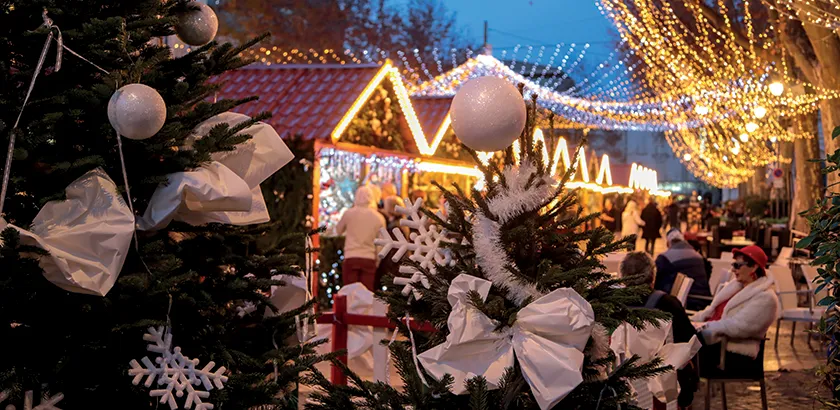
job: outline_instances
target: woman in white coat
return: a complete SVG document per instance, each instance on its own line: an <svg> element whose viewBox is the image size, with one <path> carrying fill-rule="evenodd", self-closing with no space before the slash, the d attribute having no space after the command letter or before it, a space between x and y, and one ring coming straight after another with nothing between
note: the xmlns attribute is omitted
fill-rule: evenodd
<svg viewBox="0 0 840 410"><path fill-rule="evenodd" d="M638 235L640 227L645 225L645 222L641 219L637 204L634 200L630 200L626 205L622 215L622 224L621 235L623 238L632 235Z"/></svg>
<svg viewBox="0 0 840 410"><path fill-rule="evenodd" d="M767 257L763 250L756 245L734 250L735 262L731 265L735 279L726 284L724 288L716 293L712 302L706 309L696 314L690 319L695 322L704 322L699 329L705 346L700 352L700 365L701 377L713 376L719 372L720 351L722 338L727 338L725 372L728 377L737 376L739 371L748 372L755 369L757 356L760 350L760 340L764 338L768 329L776 319L779 307L773 280L765 272Z"/></svg>

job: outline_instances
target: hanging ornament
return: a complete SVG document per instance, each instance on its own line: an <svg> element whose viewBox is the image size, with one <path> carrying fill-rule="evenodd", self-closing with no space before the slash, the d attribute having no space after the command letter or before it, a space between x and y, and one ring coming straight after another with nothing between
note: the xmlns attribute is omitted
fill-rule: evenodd
<svg viewBox="0 0 840 410"><path fill-rule="evenodd" d="M517 139L525 127L526 119L526 107L523 97L515 87L506 80L495 77L487 76L473 79L464 84L454 97L450 110L452 126L457 137L466 145L476 151L497 151L506 149Z"/></svg>
<svg viewBox="0 0 840 410"><path fill-rule="evenodd" d="M136 140L141 140L154 136L162 127L166 118L166 105L163 99L155 89L142 84L129 84L118 89L112 96L109 102L107 111L109 120L113 128L123 136Z"/></svg>
<svg viewBox="0 0 840 410"><path fill-rule="evenodd" d="M186 11L177 14L177 22L174 27L178 37L185 43L192 46L201 46L207 44L215 38L218 28L218 19L214 11L208 5L195 1L191 1L186 6Z"/></svg>

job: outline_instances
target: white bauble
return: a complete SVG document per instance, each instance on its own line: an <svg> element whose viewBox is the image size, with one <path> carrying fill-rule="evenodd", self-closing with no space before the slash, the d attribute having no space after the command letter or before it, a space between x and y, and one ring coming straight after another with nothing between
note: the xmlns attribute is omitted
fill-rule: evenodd
<svg viewBox="0 0 840 410"><path fill-rule="evenodd" d="M193 46L201 46L207 44L215 38L218 28L218 19L214 11L210 7L205 4L193 1L187 5L188 10L177 14L177 22L174 27L177 35L184 43Z"/></svg>
<svg viewBox="0 0 840 410"><path fill-rule="evenodd" d="M148 138L156 134L162 127L165 121L167 112L164 100L156 90L143 84L129 84L118 89L112 96L109 102L107 112L110 123L121 135L131 139L140 140Z"/></svg>
<svg viewBox="0 0 840 410"><path fill-rule="evenodd" d="M518 89L507 81L498 77L486 76L470 80L462 86L455 96L450 108L451 123L456 135L465 145L474 150L492 152L506 149L519 137L526 124L526 106L523 98Z"/></svg>

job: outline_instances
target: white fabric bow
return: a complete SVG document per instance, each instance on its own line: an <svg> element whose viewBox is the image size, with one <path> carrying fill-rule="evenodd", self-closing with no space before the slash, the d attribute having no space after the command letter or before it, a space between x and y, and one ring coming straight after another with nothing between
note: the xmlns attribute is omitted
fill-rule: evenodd
<svg viewBox="0 0 840 410"><path fill-rule="evenodd" d="M22 242L28 245L37 246L50 253L40 258L40 265L49 281L63 289L71 292L103 296L111 289L121 271L133 236L135 220L129 208L117 190L115 184L102 169L98 168L87 173L66 187L66 201L51 201L45 204L33 221L31 231L10 225L0 217L0 231L9 226L20 232Z"/></svg>
<svg viewBox="0 0 840 410"><path fill-rule="evenodd" d="M679 392L676 370L685 366L699 351L701 344L695 335L688 343L673 343L672 330L672 321L660 321L660 327L649 324L641 331L625 323L619 326L614 332L611 339L611 347L616 354L618 362L622 362L637 354L643 362L648 362L657 356L663 359L663 366L672 366L675 370L646 379L632 381L632 388L636 390L637 406L648 409L653 408L652 397L666 404L677 400Z"/></svg>
<svg viewBox="0 0 840 410"><path fill-rule="evenodd" d="M540 408L544 410L557 404L582 381L581 370L584 358L583 352L594 324L594 313L589 303L571 288L558 289L536 300L520 310L512 327L503 332L495 332L496 324L488 317L469 305L468 293L475 290L484 300L489 293L492 282L462 273L452 281L448 293L448 299L453 308L448 319L449 334L445 342L421 354L417 357L427 371L439 379L448 373L454 377L453 391L457 394L467 393L466 380L480 375L486 377L489 388L495 389L507 368L514 366L514 360L518 361L523 373Z"/></svg>
<svg viewBox="0 0 840 410"><path fill-rule="evenodd" d="M238 145L234 151L213 153L213 161L194 170L170 174L168 182L159 186L153 195L143 217L138 222L139 230L152 230L165 228L173 219L195 225L201 225L214 222L238 225L246 225L266 222L270 219L260 187L261 183L293 158L292 153L272 127L261 121L242 131L253 136L247 141ZM251 118L245 115L226 111L203 122L194 130L196 140L207 134L215 126L226 122L232 127Z"/></svg>

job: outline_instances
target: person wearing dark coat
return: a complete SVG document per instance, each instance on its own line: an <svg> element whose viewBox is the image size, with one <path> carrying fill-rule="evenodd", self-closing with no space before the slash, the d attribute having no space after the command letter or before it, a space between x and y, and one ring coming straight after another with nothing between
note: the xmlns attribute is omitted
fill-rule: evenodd
<svg viewBox="0 0 840 410"><path fill-rule="evenodd" d="M641 218L645 223L642 229L643 234L642 236L645 240L645 251L652 255L654 254L656 240L661 236L660 230L663 223L663 218L652 196L647 205L641 212Z"/></svg>
<svg viewBox="0 0 840 410"><path fill-rule="evenodd" d="M657 273L654 288L670 294L675 282L677 274L682 273L694 281L688 294L702 296L711 297L706 265L707 261L686 241L682 233L677 230L670 230L666 237L668 249L657 257L655 261ZM689 298L685 307L691 310L701 310L709 303L701 299Z"/></svg>
<svg viewBox="0 0 840 410"><path fill-rule="evenodd" d="M663 311L671 314L673 341L677 343L688 343L696 333L695 327L689 319L685 310L677 298L660 290L654 290L653 286L658 276L654 263L648 255L643 252L632 252L627 254L620 264L619 273L622 278L633 278L625 284L631 286L645 286L650 288L650 292L640 303L628 304L632 307L641 307ZM690 361L687 366L677 371L677 378L681 389L678 398L678 405L683 408L690 406L699 382L694 364Z"/></svg>

